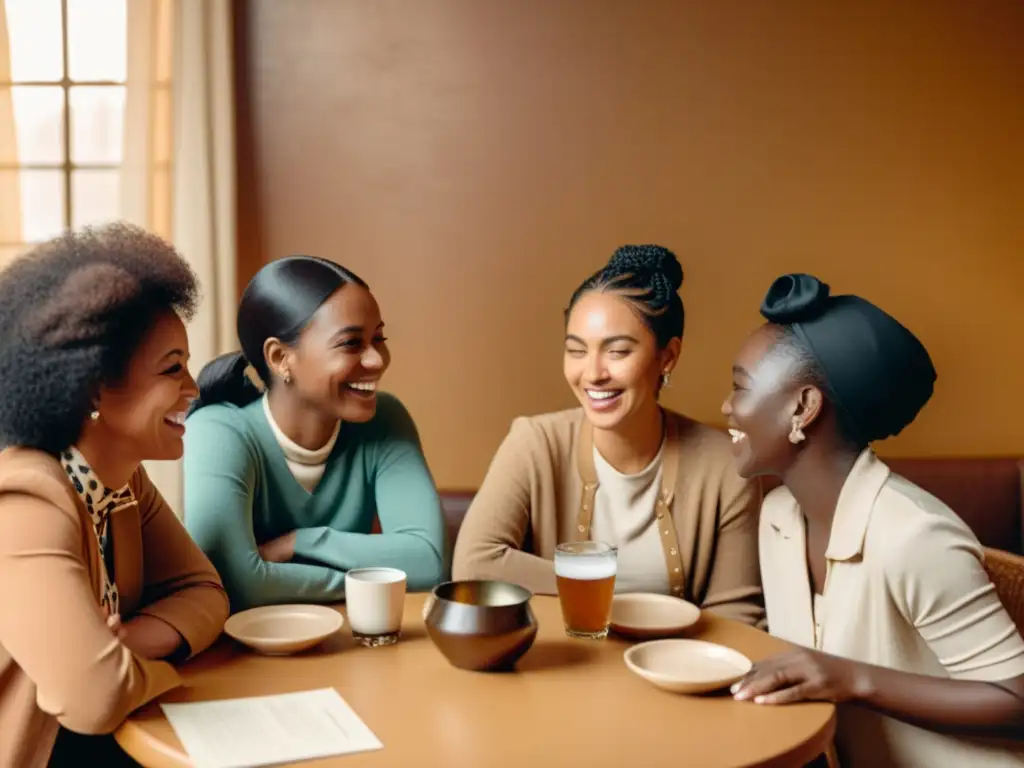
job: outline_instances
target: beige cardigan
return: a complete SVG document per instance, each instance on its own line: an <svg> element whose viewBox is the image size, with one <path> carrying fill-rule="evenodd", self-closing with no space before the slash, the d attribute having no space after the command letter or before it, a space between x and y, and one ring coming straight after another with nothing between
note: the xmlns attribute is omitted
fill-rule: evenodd
<svg viewBox="0 0 1024 768"><path fill-rule="evenodd" d="M39 768L46 765L60 724L81 734L111 733L131 711L182 682L170 663L136 658L109 630L99 607L102 556L87 511L55 457L32 449L8 448L0 452L0 683L0 767ZM115 571L123 620L141 612L165 620L185 638L193 654L205 649L219 636L229 610L227 596L215 571L140 467L129 481L138 503L113 513L109 522L115 553Z"/></svg>
<svg viewBox="0 0 1024 768"><path fill-rule="evenodd" d="M453 556L453 579L500 579L515 582L538 594L556 594L553 560L556 544L576 538L580 522L588 523L584 494L592 498L593 484L585 489L579 447L587 432L582 408L537 416L516 418L497 453L460 529ZM675 445L666 445L666 454L677 451L678 467L670 509L683 574L681 596L717 614L751 624L763 624L764 616L758 559L757 520L761 497L757 483L742 480L735 472L729 438L725 434L670 411L665 411Z"/></svg>

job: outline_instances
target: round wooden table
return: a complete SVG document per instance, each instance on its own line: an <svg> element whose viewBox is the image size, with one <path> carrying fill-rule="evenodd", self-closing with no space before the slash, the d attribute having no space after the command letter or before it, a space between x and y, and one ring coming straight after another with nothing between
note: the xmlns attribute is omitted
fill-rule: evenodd
<svg viewBox="0 0 1024 768"><path fill-rule="evenodd" d="M186 685L161 697L164 702L199 701L261 695L334 687L382 742L384 749L305 763L311 766L438 766L476 768L551 766L632 766L802 766L827 749L835 731L835 707L827 703L767 706L732 701L727 692L702 696L675 695L658 689L627 670L622 655L630 643L612 636L599 642L566 638L556 597L536 596L531 602L540 627L535 643L512 673L472 673L451 667L427 636L422 616L425 594L407 595L401 641L392 647L366 648L354 644L347 626L317 649L286 658L256 655L225 637L180 669ZM115 734L122 749L147 768L176 768L192 765L157 703L152 703L134 713ZM685 635L731 646L755 661L789 647L784 643L750 627L705 614Z"/></svg>

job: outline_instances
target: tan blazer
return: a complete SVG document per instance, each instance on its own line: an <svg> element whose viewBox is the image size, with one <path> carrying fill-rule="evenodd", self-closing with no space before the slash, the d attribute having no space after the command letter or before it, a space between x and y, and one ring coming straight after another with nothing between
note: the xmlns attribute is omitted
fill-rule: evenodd
<svg viewBox="0 0 1024 768"><path fill-rule="evenodd" d="M557 594L553 560L556 544L576 539L589 523L593 486L587 459L587 430L582 408L515 419L462 523L454 551L452 571L455 579L501 579L517 583L538 594ZM669 581L674 583L676 566L682 571L677 594L720 615L750 624L762 623L764 615L758 561L757 518L761 497L758 485L736 475L729 437L717 430L666 410L669 432L666 455L676 454L678 467L669 491L666 560L673 557ZM664 511L659 500L658 518Z"/></svg>
<svg viewBox="0 0 1024 768"><path fill-rule="evenodd" d="M0 645L0 768L33 768L46 765L60 724L81 734L111 733L131 711L182 682L170 663L137 658L111 633L99 606L102 556L86 509L55 458L34 449L8 448L0 452ZM165 620L185 638L193 655L205 649L218 637L229 611L228 600L218 575L140 467L129 481L138 503L113 513L108 524L115 550L115 570L123 621L140 612Z"/></svg>

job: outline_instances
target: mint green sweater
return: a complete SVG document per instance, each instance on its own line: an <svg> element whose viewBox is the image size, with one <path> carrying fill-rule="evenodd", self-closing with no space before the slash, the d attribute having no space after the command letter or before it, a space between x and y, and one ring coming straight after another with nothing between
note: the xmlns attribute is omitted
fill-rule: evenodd
<svg viewBox="0 0 1024 768"><path fill-rule="evenodd" d="M270 603L339 601L344 595L344 571L365 566L390 566L406 571L409 591L427 591L444 578L444 521L439 496L423 455L415 425L398 398L381 393L374 418L367 423L344 423L314 493L307 492L292 475L259 400L242 408L227 403L201 407L187 419L184 461L184 524L219 572L235 611ZM289 563L264 562L257 547L262 543L296 529L295 558ZM375 515L379 518L381 534L370 534Z"/></svg>

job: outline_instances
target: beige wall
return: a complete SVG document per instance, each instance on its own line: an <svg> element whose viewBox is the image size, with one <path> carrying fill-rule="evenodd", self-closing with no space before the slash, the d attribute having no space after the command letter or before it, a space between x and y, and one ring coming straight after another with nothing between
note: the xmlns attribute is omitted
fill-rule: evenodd
<svg viewBox="0 0 1024 768"><path fill-rule="evenodd" d="M1024 62L1024 5L1018 2L656 2L652 0L249 0L241 4L242 279L266 259L300 251L332 257L368 279L383 306L395 361L385 380L417 417L437 481L443 488L476 486L512 417L573 404L561 377L561 311L572 289L622 242L658 242L676 250L684 264L687 326L682 363L664 402L699 418L719 423L733 352L758 319L757 306L772 277L784 271L813 271L840 291L863 292L917 331L932 352L940 374L936 397L906 434L879 447L889 455L1024 454Z"/></svg>

